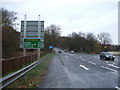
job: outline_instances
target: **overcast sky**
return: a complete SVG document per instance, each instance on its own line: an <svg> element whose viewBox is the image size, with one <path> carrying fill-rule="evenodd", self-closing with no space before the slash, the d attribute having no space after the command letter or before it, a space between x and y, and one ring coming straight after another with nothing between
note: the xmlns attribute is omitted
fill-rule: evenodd
<svg viewBox="0 0 120 90"><path fill-rule="evenodd" d="M118 1L120 0L28 0L24 1L20 0L9 0L9 3L8 0L1 0L2 7L11 11L14 11L18 13L17 16L18 18L16 22L20 24L21 19L22 20L24 20L24 16L26 13L27 17L27 20L38 20L38 16L40 13L41 17L42 18L40 19L45 21L45 27L50 25L53 24L61 26L62 34L60 35L64 36L68 36L67 35L72 33L73 32L91 32L97 35L98 33L103 32L107 32L111 35L113 44L117 44L118 42ZM18 31L20 31L20 25L19 26Z"/></svg>

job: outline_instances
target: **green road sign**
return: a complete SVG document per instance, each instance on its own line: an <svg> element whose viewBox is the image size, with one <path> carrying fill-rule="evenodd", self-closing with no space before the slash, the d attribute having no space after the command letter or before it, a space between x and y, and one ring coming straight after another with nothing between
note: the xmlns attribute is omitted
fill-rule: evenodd
<svg viewBox="0 0 120 90"><path fill-rule="evenodd" d="M24 41L24 48L35 49L40 48L40 39L35 39L25 38Z"/></svg>

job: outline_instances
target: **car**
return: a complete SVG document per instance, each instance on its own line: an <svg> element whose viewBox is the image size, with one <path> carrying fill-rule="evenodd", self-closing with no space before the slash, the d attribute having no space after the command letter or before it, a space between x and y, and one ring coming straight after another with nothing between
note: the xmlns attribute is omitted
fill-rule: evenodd
<svg viewBox="0 0 120 90"><path fill-rule="evenodd" d="M67 52L67 50L64 50L64 52Z"/></svg>
<svg viewBox="0 0 120 90"><path fill-rule="evenodd" d="M61 49L60 51L59 49L58 53L62 53Z"/></svg>
<svg viewBox="0 0 120 90"><path fill-rule="evenodd" d="M72 54L74 54L74 51L72 50L69 52Z"/></svg>
<svg viewBox="0 0 120 90"><path fill-rule="evenodd" d="M102 59L106 60L110 60L114 61L115 57L116 56L111 55L113 54L109 52L102 52L101 51L100 56L101 61Z"/></svg>

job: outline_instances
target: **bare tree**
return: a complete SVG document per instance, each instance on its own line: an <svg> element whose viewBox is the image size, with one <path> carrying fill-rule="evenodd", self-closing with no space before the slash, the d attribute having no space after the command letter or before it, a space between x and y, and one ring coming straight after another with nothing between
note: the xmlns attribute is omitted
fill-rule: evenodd
<svg viewBox="0 0 120 90"><path fill-rule="evenodd" d="M61 31L61 30L60 26L52 24L50 26L46 27L45 32L45 46L48 47L50 45L56 46L57 45L59 41L58 42L58 37L60 37Z"/></svg>
<svg viewBox="0 0 120 90"><path fill-rule="evenodd" d="M86 36L87 40L94 40L92 41L96 40L96 38L94 34L92 33L87 33Z"/></svg>
<svg viewBox="0 0 120 90"><path fill-rule="evenodd" d="M55 37L53 38L58 38L59 37L61 33L61 29L60 26L59 26L52 24L50 26L46 27L45 31L46 33L51 35Z"/></svg>
<svg viewBox="0 0 120 90"><path fill-rule="evenodd" d="M110 34L106 32L103 32L97 35L98 37L99 42L102 44L111 44L112 41L111 38Z"/></svg>
<svg viewBox="0 0 120 90"><path fill-rule="evenodd" d="M86 38L85 37L86 33L80 32L79 31L79 36L82 37Z"/></svg>
<svg viewBox="0 0 120 90"><path fill-rule="evenodd" d="M2 13L2 23L3 25L1 26L12 26L13 28L13 22L17 19L16 14L18 13L11 11L6 10L8 9L1 8L0 10Z"/></svg>

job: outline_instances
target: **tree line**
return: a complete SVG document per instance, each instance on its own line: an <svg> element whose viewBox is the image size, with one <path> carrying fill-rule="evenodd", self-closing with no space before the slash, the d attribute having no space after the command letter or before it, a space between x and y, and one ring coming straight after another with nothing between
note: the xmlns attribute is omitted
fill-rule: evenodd
<svg viewBox="0 0 120 90"><path fill-rule="evenodd" d="M65 49L71 51L69 50L73 50L77 52L95 53L98 53L102 51L117 51L119 50L119 46L117 45L111 45L112 41L110 34L106 32L102 32L100 33L96 36L94 33L90 32L86 33L80 32L79 33L73 32L67 36L60 36L61 32L61 29L59 25L57 25L51 24L50 26L46 27L45 32L45 45L46 49L49 45L52 46L57 47L57 46L61 48L61 49Z"/></svg>
<svg viewBox="0 0 120 90"><path fill-rule="evenodd" d="M44 39L45 50L49 50L48 46L58 47L62 49L78 51L79 52L83 52L90 53L104 51L111 50L118 51L120 46L116 45L111 45L112 42L110 34L108 33L103 32L95 36L96 35L90 32L91 33L78 32L80 33L73 32L67 36L61 36L61 27L59 25L51 24L52 25L48 26L45 28ZM17 18L16 15L17 13L12 11L8 11L7 9L2 8L1 7L0 12L2 12L2 26L1 24L2 30L2 58L10 58L14 56L14 53L21 50L20 47L20 32L16 31L15 25L14 23Z"/></svg>
<svg viewBox="0 0 120 90"><path fill-rule="evenodd" d="M1 7L0 12L2 12L2 26L1 24L2 30L2 58L9 58L13 57L14 53L19 50L19 49L20 39L19 41L20 37L20 33L17 31L16 31L15 27L14 22L17 18L16 15L17 13L12 11L8 11L7 9L2 8Z"/></svg>

